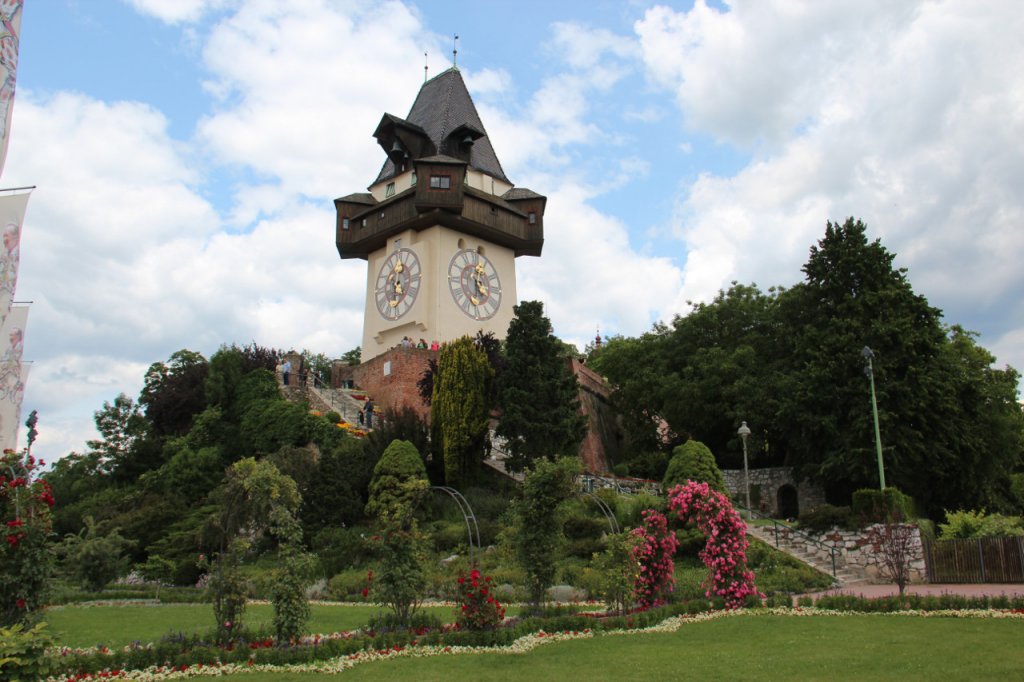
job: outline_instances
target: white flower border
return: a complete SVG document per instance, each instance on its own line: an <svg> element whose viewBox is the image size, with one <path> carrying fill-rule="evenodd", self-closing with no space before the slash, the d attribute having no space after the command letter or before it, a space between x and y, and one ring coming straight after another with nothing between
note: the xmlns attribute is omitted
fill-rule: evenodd
<svg viewBox="0 0 1024 682"><path fill-rule="evenodd" d="M847 616L1011 619L1024 620L1024 613L1006 610L987 610L973 609L929 611L913 610L886 612L868 612L842 611L810 607L776 608L726 610L671 617L658 624L646 628L594 631L590 629L549 633L542 631L526 635L506 646L477 647L428 645L396 646L385 650L363 651L337 658L313 663L276 665L266 664L197 664L177 667L161 666L132 671L105 672L88 675L49 677L44 682L68 682L72 680L122 679L149 682L264 672L320 673L337 674L363 663L403 657L423 657L448 655L497 654L525 654L543 645L558 642L592 638L596 636L617 636L650 633L674 633L684 625L736 617L786 616L794 617ZM340 633L333 635L311 635L315 640L336 638Z"/></svg>

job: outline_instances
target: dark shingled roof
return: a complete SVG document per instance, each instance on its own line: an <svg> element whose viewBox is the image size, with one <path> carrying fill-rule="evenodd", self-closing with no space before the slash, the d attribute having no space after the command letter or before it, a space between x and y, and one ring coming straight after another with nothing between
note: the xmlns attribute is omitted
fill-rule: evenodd
<svg viewBox="0 0 1024 682"><path fill-rule="evenodd" d="M371 193L352 193L336 200L339 201L354 203L360 203L370 205L378 203Z"/></svg>
<svg viewBox="0 0 1024 682"><path fill-rule="evenodd" d="M547 198L527 188L513 188L502 195L502 199L509 201L537 198Z"/></svg>
<svg viewBox="0 0 1024 682"><path fill-rule="evenodd" d="M461 127L482 135L473 144L470 157L470 166L489 175L508 182L478 114L460 72L455 66L424 83L408 115L403 121L423 129L434 144L439 154L444 154L448 151L443 146L451 133ZM375 184L395 175L395 166L389 158L382 168Z"/></svg>

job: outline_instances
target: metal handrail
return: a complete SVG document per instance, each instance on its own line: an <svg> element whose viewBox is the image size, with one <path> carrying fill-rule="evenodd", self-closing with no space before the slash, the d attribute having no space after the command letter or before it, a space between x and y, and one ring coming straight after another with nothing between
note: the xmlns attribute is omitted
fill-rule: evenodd
<svg viewBox="0 0 1024 682"><path fill-rule="evenodd" d="M813 537L786 523L780 521L758 511L748 509L738 504L736 508L745 512L751 517L772 521L776 548L780 547L779 532L780 526L789 530L791 534L799 535L810 543L828 551L830 553L833 577L837 579L837 555L840 551L832 546L822 542Z"/></svg>

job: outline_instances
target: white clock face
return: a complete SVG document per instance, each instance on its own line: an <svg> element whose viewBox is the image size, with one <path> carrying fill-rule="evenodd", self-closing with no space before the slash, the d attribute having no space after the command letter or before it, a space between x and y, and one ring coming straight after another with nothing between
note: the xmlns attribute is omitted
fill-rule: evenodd
<svg viewBox="0 0 1024 682"><path fill-rule="evenodd" d="M449 288L455 303L465 315L477 320L485 320L491 318L498 310L501 300L501 284L496 270L491 262L483 255L471 250L461 250L454 255L449 264L448 273Z"/></svg>
<svg viewBox="0 0 1024 682"><path fill-rule="evenodd" d="M407 313L415 301L420 287L422 271L418 257L409 249L403 248L395 251L386 259L377 276L374 295L377 309L381 316L387 320L397 320Z"/></svg>

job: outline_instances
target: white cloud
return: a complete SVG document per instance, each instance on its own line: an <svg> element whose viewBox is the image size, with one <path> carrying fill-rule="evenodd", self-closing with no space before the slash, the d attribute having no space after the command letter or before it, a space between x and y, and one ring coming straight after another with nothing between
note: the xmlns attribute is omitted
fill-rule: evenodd
<svg viewBox="0 0 1024 682"><path fill-rule="evenodd" d="M245 166L261 177L273 179L284 195L302 194L313 197L332 197L361 189L373 179L383 159L371 135L385 110L404 117L422 80L422 54L425 48L436 54L436 41L412 10L396 1L377 4L307 2L301 3L251 2L215 26L203 51L205 63L212 73L208 88L224 100L220 109L199 123L199 141L221 163Z"/></svg>
<svg viewBox="0 0 1024 682"><path fill-rule="evenodd" d="M909 270L914 287L947 312L947 319L1000 334L1000 329L1024 329L1024 313L1018 303L1024 280L1017 256L1024 248L1024 200L1017 185L1024 174L1024 153L1019 143L1024 129L1024 46L1019 40L1024 22L1013 3L878 3L868 12L862 3L808 3L784 7L738 0L724 13L698 2L689 13L654 7L636 27L651 80L674 91L685 121L693 128L754 151L754 159L732 178L703 174L680 199L676 232L687 244L685 286L680 298L706 299L734 278L766 285L795 283L809 246L822 236L825 220L859 216Z"/></svg>
<svg viewBox="0 0 1024 682"><path fill-rule="evenodd" d="M239 0L127 0L138 12L151 15L168 24L193 23L202 18L207 12L238 4Z"/></svg>

